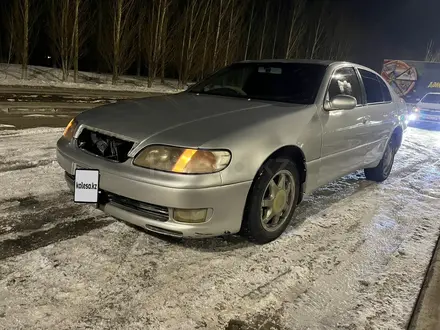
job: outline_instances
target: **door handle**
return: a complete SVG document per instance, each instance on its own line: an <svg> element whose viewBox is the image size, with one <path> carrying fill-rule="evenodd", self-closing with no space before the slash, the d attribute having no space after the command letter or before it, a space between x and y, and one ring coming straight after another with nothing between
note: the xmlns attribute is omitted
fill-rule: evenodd
<svg viewBox="0 0 440 330"><path fill-rule="evenodd" d="M368 116L364 116L362 119L362 123L365 124L367 124L369 121L370 117Z"/></svg>

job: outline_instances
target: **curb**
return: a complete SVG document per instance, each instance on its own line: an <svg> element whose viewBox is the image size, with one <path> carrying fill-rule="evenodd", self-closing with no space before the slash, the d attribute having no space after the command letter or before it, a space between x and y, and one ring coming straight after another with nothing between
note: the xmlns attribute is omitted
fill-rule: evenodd
<svg viewBox="0 0 440 330"><path fill-rule="evenodd" d="M440 329L440 303L439 305L440 297L440 232L429 264L425 276L422 286L412 312L407 329L410 330L436 330Z"/></svg>

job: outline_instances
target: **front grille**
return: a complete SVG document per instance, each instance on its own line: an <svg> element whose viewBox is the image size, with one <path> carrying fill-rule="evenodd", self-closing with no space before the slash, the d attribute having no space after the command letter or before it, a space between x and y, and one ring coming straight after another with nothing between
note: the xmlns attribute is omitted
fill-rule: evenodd
<svg viewBox="0 0 440 330"><path fill-rule="evenodd" d="M101 190L100 195L100 204L112 203L116 206L129 212L134 213L147 218L159 221L169 221L169 212L167 207L159 206L139 201L125 197Z"/></svg>
<svg viewBox="0 0 440 330"><path fill-rule="evenodd" d="M93 154L114 162L125 162L128 158L128 153L132 148L134 143L130 141L126 141L112 136L107 135L87 129L83 129L77 140L77 144L79 148Z"/></svg>

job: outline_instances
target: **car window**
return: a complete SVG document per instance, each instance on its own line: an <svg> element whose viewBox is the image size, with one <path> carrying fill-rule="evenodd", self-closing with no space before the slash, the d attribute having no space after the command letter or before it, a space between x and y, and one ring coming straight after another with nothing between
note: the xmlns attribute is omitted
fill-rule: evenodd
<svg viewBox="0 0 440 330"><path fill-rule="evenodd" d="M377 103L384 102L384 98L382 88L380 83L378 79L374 73L361 69L359 69L359 71L363 81L365 89L367 101L367 103Z"/></svg>
<svg viewBox="0 0 440 330"><path fill-rule="evenodd" d="M429 103L440 104L440 94L433 94L429 93L424 96L421 101L423 103Z"/></svg>
<svg viewBox="0 0 440 330"><path fill-rule="evenodd" d="M355 71L352 67L346 67L336 70L334 73L329 87L328 94L328 98L329 100L338 95L347 95L355 97L357 101L357 105L362 103L361 92L359 81Z"/></svg>
<svg viewBox="0 0 440 330"><path fill-rule="evenodd" d="M381 87L383 98L384 102L391 102L392 100L391 94L389 89L388 87L383 80L379 77L377 77L378 80Z"/></svg>
<svg viewBox="0 0 440 330"><path fill-rule="evenodd" d="M194 93L241 98L304 104L313 104L327 69L326 65L307 63L252 62L233 64L190 88L187 92Z"/></svg>

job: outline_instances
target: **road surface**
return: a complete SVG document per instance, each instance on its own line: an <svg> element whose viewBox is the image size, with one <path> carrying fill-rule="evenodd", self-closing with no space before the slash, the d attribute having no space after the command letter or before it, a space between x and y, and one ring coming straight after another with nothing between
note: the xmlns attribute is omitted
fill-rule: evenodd
<svg viewBox="0 0 440 330"><path fill-rule="evenodd" d="M439 233L440 167L440 132L409 128L390 177L383 185L365 181L362 173L352 174L319 190L305 199L297 211L295 221L279 239L267 245L256 246L236 236L195 241L173 239L150 234L107 216L90 206L74 204L63 180L63 172L55 162L55 144L63 129L59 128L37 128L26 130L0 130L0 226L0 329L110 329L338 329L405 329L418 294Z"/></svg>
<svg viewBox="0 0 440 330"><path fill-rule="evenodd" d="M160 93L156 93L132 91L111 91L76 88L42 87L16 86L0 86L0 109L57 109L85 109L90 108L124 99L148 97L161 95Z"/></svg>
<svg viewBox="0 0 440 330"><path fill-rule="evenodd" d="M149 97L163 95L158 93L121 91L112 91L72 88L13 86L0 86L0 129L11 129L15 128L22 129L37 127L65 127L71 118L84 110L125 99Z"/></svg>

